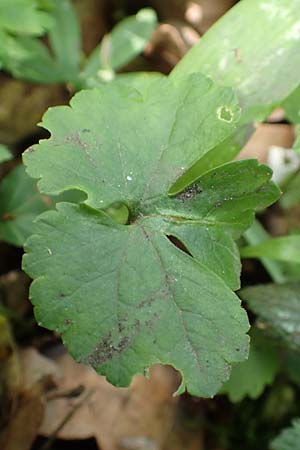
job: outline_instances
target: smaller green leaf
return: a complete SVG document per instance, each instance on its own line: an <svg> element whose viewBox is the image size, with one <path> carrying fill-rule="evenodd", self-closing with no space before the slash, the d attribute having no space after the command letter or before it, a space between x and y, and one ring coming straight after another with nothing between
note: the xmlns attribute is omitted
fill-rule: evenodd
<svg viewBox="0 0 300 450"><path fill-rule="evenodd" d="M291 122L295 124L299 124L300 122L300 87L298 87L283 101L282 105L285 110L286 116L289 120Z"/></svg>
<svg viewBox="0 0 300 450"><path fill-rule="evenodd" d="M114 82L119 82L137 90L141 92L145 92L150 88L151 90L151 84L160 79L167 78L167 76L159 72L144 72L131 72L125 73L115 74Z"/></svg>
<svg viewBox="0 0 300 450"><path fill-rule="evenodd" d="M292 207L300 203L300 172L298 172L292 179L288 181L287 185L285 187L284 192L280 200L280 203L282 207L287 209Z"/></svg>
<svg viewBox="0 0 300 450"><path fill-rule="evenodd" d="M256 332L251 336L250 353L247 361L237 364L233 366L229 380L224 385L220 393L226 393L232 402L239 402L248 396L253 399L258 398L263 392L266 386L273 382L279 368L277 352L273 344L266 338L256 330Z"/></svg>
<svg viewBox="0 0 300 450"><path fill-rule="evenodd" d="M16 78L41 83L49 83L72 82L76 85L78 81L79 71L80 49L80 31L78 22L74 8L69 0L54 0L52 13L53 25L49 34L49 38L51 45L51 51L40 41L36 37L25 35L11 35L7 33L1 33L0 59L5 69L10 72Z"/></svg>
<svg viewBox="0 0 300 450"><path fill-rule="evenodd" d="M246 242L252 246L258 245L270 239L270 235L269 234L262 225L256 218L251 227L246 230L244 234L244 238ZM266 258L260 258L261 262L268 272L272 280L277 283L281 283L287 281L286 275L283 270L282 263Z"/></svg>
<svg viewBox="0 0 300 450"><path fill-rule="evenodd" d="M300 125L298 125L295 127L296 133L296 138L293 145L293 148L296 152L300 152Z"/></svg>
<svg viewBox="0 0 300 450"><path fill-rule="evenodd" d="M295 419L290 427L283 430L277 438L272 441L271 445L271 450L300 450L300 419Z"/></svg>
<svg viewBox="0 0 300 450"><path fill-rule="evenodd" d="M299 386L300 384L300 351L295 351L295 349L291 348L285 348L283 353L282 351L281 354L281 358L283 355L283 368L284 372L288 375L289 379L295 383Z"/></svg>
<svg viewBox="0 0 300 450"><path fill-rule="evenodd" d="M206 172L230 161L234 159L248 140L255 129L252 125L245 125L238 129L230 136L211 150L201 158L186 172L176 181L169 191L170 195L173 195L181 191L186 187L191 184L202 175Z"/></svg>
<svg viewBox="0 0 300 450"><path fill-rule="evenodd" d="M51 16L40 8L39 0L0 0L0 29L4 30L9 33L26 35L31 36L39 36L45 33L45 31L51 27L53 23Z"/></svg>
<svg viewBox="0 0 300 450"><path fill-rule="evenodd" d="M7 161L11 159L12 159L12 155L7 147L1 144L0 145L0 163Z"/></svg>
<svg viewBox="0 0 300 450"><path fill-rule="evenodd" d="M290 235L292 236L287 236L269 239L257 245L249 246L242 248L240 253L243 258L269 258L274 260L281 261L300 263L300 235Z"/></svg>
<svg viewBox="0 0 300 450"><path fill-rule="evenodd" d="M50 29L49 38L54 56L55 63L58 67L61 74L61 79L70 82L76 82L79 74L79 67L81 52L81 34L78 19L73 4L68 0L54 0L55 7L53 11L54 21L55 19L54 26Z"/></svg>
<svg viewBox="0 0 300 450"><path fill-rule="evenodd" d="M240 296L248 305L251 310L258 315L259 319L269 331L273 335L283 340L289 347L300 350L300 283L287 283L279 285L275 284L260 285L246 288L240 291Z"/></svg>
<svg viewBox="0 0 300 450"><path fill-rule="evenodd" d="M0 185L0 239L17 246L23 246L28 237L32 234L33 222L38 215L47 210L54 207L55 203L65 201L72 203L79 203L85 200L85 194L80 191L73 190L64 192L58 196L54 196L50 197L41 195L37 189L36 182L28 176L23 165L19 165L6 176Z"/></svg>
<svg viewBox="0 0 300 450"><path fill-rule="evenodd" d="M4 35L0 49L0 58L6 70L7 70L16 78L35 82L46 83L53 83L61 81L61 76L47 47L38 40L31 37L12 36Z"/></svg>
<svg viewBox="0 0 300 450"><path fill-rule="evenodd" d="M33 221L39 214L48 209L50 205L46 198L41 196L36 187L36 182L27 175L23 166L19 165L8 174L2 182L0 186L0 239L17 246L22 246L32 231Z"/></svg>
<svg viewBox="0 0 300 450"><path fill-rule="evenodd" d="M90 87L95 86L109 75L113 77L113 73L128 63L143 51L145 46L148 42L157 24L157 18L153 9L146 8L141 10L134 16L128 17L116 25L110 34L106 35L100 44L94 50L87 60L82 76L86 83Z"/></svg>

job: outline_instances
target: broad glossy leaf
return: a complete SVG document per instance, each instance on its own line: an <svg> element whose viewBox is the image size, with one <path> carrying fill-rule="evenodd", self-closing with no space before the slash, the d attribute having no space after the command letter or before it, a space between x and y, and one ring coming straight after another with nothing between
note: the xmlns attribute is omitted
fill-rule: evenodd
<svg viewBox="0 0 300 450"><path fill-rule="evenodd" d="M151 36L157 24L157 19L154 9L146 8L139 11L135 16L127 17L116 25L113 29L111 33L106 35L101 42L93 51L87 60L84 69L82 73L82 77L85 83L88 87L92 87L105 80L105 73L117 71L143 51Z"/></svg>
<svg viewBox="0 0 300 450"><path fill-rule="evenodd" d="M281 103L297 86L300 80L300 17L299 0L244 0L239 2L210 29L174 69L172 76L176 78L199 71L226 85L234 86L237 90L243 109L243 118L244 122L263 118L271 111L275 104Z"/></svg>
<svg viewBox="0 0 300 450"><path fill-rule="evenodd" d="M41 191L54 194L72 188L84 190L88 197L84 205L58 204L57 210L41 216L34 235L27 241L23 267L34 280L30 293L38 321L45 327L58 330L71 353L77 360L91 364L117 386L127 386L133 376L155 363L173 364L183 376L180 392L186 389L197 396L213 396L229 376L230 364L244 360L248 352L247 317L229 286L237 288L239 269L236 247L233 240L251 223L255 208L269 204L278 197L279 191L270 180L271 170L253 160L235 162L206 173L191 188L172 198L168 196L168 190L178 176L196 160L232 132L234 119L238 117L232 93L218 88L201 76L194 76L175 85L165 78L156 81L141 93L120 84L108 85L97 90L82 92L73 98L72 107L59 107L48 111L43 123L51 132L51 138L25 153L24 158L30 174L38 179ZM188 251L182 251L171 242L171 236L179 238ZM129 213L129 224L121 224L124 220L126 207ZM117 203L117 215L111 213ZM219 259L226 260L226 267Z"/></svg>
<svg viewBox="0 0 300 450"><path fill-rule="evenodd" d="M1 144L0 145L0 163L4 162L11 159L12 157L12 156L8 148L5 146Z"/></svg>
<svg viewBox="0 0 300 450"><path fill-rule="evenodd" d="M240 253L242 257L247 258L267 258L279 261L282 261L298 263L300 264L300 235L290 235L276 238L272 238L265 241L259 244L242 248Z"/></svg>
<svg viewBox="0 0 300 450"><path fill-rule="evenodd" d="M290 427L283 430L277 438L272 442L271 446L271 450L300 450L300 419L294 419Z"/></svg>
<svg viewBox="0 0 300 450"><path fill-rule="evenodd" d="M262 285L243 289L240 293L241 298L246 301L252 311L257 314L259 318L265 325L271 333L281 338L291 347L300 350L300 283L287 283L279 285L275 284Z"/></svg>
<svg viewBox="0 0 300 450"><path fill-rule="evenodd" d="M278 371L279 367L277 351L273 344L266 338L256 332L257 333L251 335L251 342L249 356L247 361L234 365L231 372L230 379L226 382L221 391L221 393L226 393L232 402L239 402L248 396L253 399L258 398L263 392L266 386L272 383Z"/></svg>
<svg viewBox="0 0 300 450"><path fill-rule="evenodd" d="M49 208L49 202L38 192L35 181L28 176L25 171L24 166L20 165L11 171L0 184L0 239L17 246L22 246L32 232L33 226L33 220L41 213Z"/></svg>
<svg viewBox="0 0 300 450"><path fill-rule="evenodd" d="M13 34L32 35L39 36L45 33L46 30L50 28L53 23L52 16L42 9L39 0L0 0L0 29L1 29Z"/></svg>

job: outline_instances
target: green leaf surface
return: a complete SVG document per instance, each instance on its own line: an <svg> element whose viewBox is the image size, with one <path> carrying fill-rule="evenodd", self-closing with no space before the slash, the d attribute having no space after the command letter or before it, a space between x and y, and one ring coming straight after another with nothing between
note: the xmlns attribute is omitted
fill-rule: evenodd
<svg viewBox="0 0 300 450"><path fill-rule="evenodd" d="M289 379L291 380L299 386L300 384L300 353L299 348L297 352L292 348L286 348L284 349L283 358L283 368L284 372L288 375Z"/></svg>
<svg viewBox="0 0 300 450"><path fill-rule="evenodd" d="M183 378L179 392L186 390L196 395L208 397L215 394L229 375L231 363L245 360L248 350L248 319L231 287L237 289L240 267L235 240L252 222L255 208L272 203L280 193L271 180L271 170L253 160L229 163L205 174L192 186L175 197L168 196L168 191L178 176L210 149L232 132L238 113L232 91L215 87L209 80L197 75L175 84L164 78L156 80L140 93L119 83L76 94L69 107L56 107L46 114L43 124L51 133L51 137L23 154L30 175L38 179L41 191L53 194L77 188L87 193L87 200L82 205L58 204L57 211L47 212L39 218L35 234L27 241L23 267L34 280L30 292L36 316L41 325L59 332L72 355L79 361L89 363L116 385L127 386L134 374L141 373L153 363L171 364L181 372ZM224 120L223 111L232 113L230 121ZM183 251L171 241L179 238Z"/></svg>
<svg viewBox="0 0 300 450"><path fill-rule="evenodd" d="M40 41L34 38L30 37L3 35L2 43L4 44L0 46L0 58L6 70L10 72L15 78L42 83L54 83L62 81L59 68L56 66L51 54L47 47Z"/></svg>
<svg viewBox="0 0 300 450"><path fill-rule="evenodd" d="M0 0L0 29L10 33L30 36L39 36L45 33L46 30L50 28L53 23L51 15L40 7L39 1L35 0Z"/></svg>
<svg viewBox="0 0 300 450"><path fill-rule="evenodd" d="M300 235L291 235L287 236L269 239L257 245L247 246L241 249L240 253L243 258L267 258L279 261L282 261L298 263L300 264Z"/></svg>
<svg viewBox="0 0 300 450"><path fill-rule="evenodd" d="M1 144L0 145L0 163L7 161L11 159L12 159L12 155L8 148L5 146Z"/></svg>
<svg viewBox="0 0 300 450"><path fill-rule="evenodd" d="M102 86L96 89L78 93L71 101L71 107L64 106L48 110L43 119L42 126L52 131L52 138L25 152L24 160L28 167L28 174L35 178L40 178L39 185L41 192L53 195L67 189L80 189L88 194L88 204L93 207L108 208L112 203L126 200L131 209L138 203L154 198L166 193L178 177L203 155L232 133L239 118L239 110L232 89L217 87L208 79L200 75L193 75L186 80L174 84L167 78L156 79L151 83L147 80L147 88L141 93L120 83ZM221 117L222 110L230 110L231 120L226 120Z"/></svg>
<svg viewBox="0 0 300 450"><path fill-rule="evenodd" d="M300 419L294 419L290 427L283 430L277 438L272 441L271 445L271 450L300 450Z"/></svg>
<svg viewBox="0 0 300 450"><path fill-rule="evenodd" d="M1 33L0 59L5 69L11 73L16 78L41 83L49 83L72 82L77 86L79 74L80 44L80 31L78 22L74 8L69 0L53 0L52 18L53 22L49 35L49 39L51 44L51 50L39 40L34 37L25 35L12 35L5 33Z"/></svg>
<svg viewBox="0 0 300 450"><path fill-rule="evenodd" d="M283 208L290 208L300 203L300 172L298 172L289 180L284 189L284 192L280 200L280 203Z"/></svg>
<svg viewBox="0 0 300 450"><path fill-rule="evenodd" d="M283 108L285 109L285 113L287 118L291 123L298 124L300 123L300 87L298 86L284 101L282 104Z"/></svg>
<svg viewBox="0 0 300 450"><path fill-rule="evenodd" d="M92 87L105 80L105 74L116 71L120 69L143 51L151 36L157 24L157 19L154 9L146 8L139 11L135 16L127 17L116 25L113 29L111 33L106 35L101 42L93 51L87 60L84 69L82 73L82 77L88 87Z"/></svg>
<svg viewBox="0 0 300 450"><path fill-rule="evenodd" d="M238 154L242 148L247 143L254 130L254 126L248 124L241 127L234 131L234 133L207 153L199 160L176 181L170 190L170 194L176 194L192 183L203 174L212 169L233 160Z"/></svg>
<svg viewBox="0 0 300 450"><path fill-rule="evenodd" d="M230 379L226 382L221 391L221 393L226 393L232 402L239 402L248 396L253 399L257 399L263 392L266 386L273 382L279 368L277 351L273 344L266 338L256 332L256 333L251 336L251 340L249 356L247 361L234 365L231 372Z"/></svg>
<svg viewBox="0 0 300 450"><path fill-rule="evenodd" d="M300 17L299 0L244 0L239 2L230 10L204 35L196 46L192 48L175 68L171 76L176 79L198 71L225 85L235 86L243 109L243 121L247 122L256 119L262 119L272 110L273 106L282 102L297 86L300 80Z"/></svg>
<svg viewBox="0 0 300 450"><path fill-rule="evenodd" d="M296 137L293 145L293 149L297 152L300 152L300 125L297 125L295 128Z"/></svg>
<svg viewBox="0 0 300 450"><path fill-rule="evenodd" d="M81 55L81 36L80 27L76 12L72 4L69 0L55 0L53 12L54 24L49 33L49 38L56 65L58 66L61 73L61 79L70 82L77 82L79 74L79 67Z"/></svg>
<svg viewBox="0 0 300 450"><path fill-rule="evenodd" d="M245 231L244 236L245 241L252 246L260 245L262 243L269 240L271 237L259 221L256 218L250 228ZM268 272L272 280L276 283L280 283L288 281L287 277L284 270L283 263L268 258L262 257L259 258L261 262Z"/></svg>
<svg viewBox="0 0 300 450"><path fill-rule="evenodd" d="M300 283L286 283L278 285L276 284L261 285L244 289L240 291L240 296L249 306L252 311L258 315L259 319L263 322L265 326L273 335L281 338L289 347L300 350Z"/></svg>
<svg viewBox="0 0 300 450"><path fill-rule="evenodd" d="M32 233L33 225L33 220L40 214L49 208L49 204L41 195L38 191L36 186L36 182L29 177L25 171L24 166L20 165L11 171L0 184L0 239L17 246L22 246L27 238Z"/></svg>
<svg viewBox="0 0 300 450"><path fill-rule="evenodd" d="M99 373L104 373L113 384L126 387L135 373L143 373L145 368L157 362L174 365L183 375L183 386L196 395L209 396L215 393L229 373L229 362L243 360L247 354L248 340L245 334L248 328L247 315L240 309L238 300L220 279L205 267L172 245L159 228L160 221L149 218L131 226L116 225L101 212L67 204L58 204L58 211L43 216L39 219L37 234L27 242L26 249L28 253L24 260L24 268L36 281L32 284L31 295L37 319L42 325L60 332L71 353L77 360L93 365Z"/></svg>

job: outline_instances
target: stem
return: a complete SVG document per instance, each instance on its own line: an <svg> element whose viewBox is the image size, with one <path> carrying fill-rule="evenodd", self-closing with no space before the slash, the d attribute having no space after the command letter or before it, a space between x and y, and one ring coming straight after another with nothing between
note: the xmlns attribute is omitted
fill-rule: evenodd
<svg viewBox="0 0 300 450"><path fill-rule="evenodd" d="M256 245L261 243L271 238L268 233L257 219L255 219L252 226L244 233L244 237L248 244L252 245ZM268 258L260 258L261 262L268 272L270 276L275 283L280 284L286 282L286 276L285 276L280 263L279 263Z"/></svg>

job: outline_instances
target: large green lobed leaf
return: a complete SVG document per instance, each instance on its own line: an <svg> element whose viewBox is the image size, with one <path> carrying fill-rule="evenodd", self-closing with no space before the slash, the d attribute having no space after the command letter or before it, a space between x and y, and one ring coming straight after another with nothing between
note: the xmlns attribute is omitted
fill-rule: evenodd
<svg viewBox="0 0 300 450"><path fill-rule="evenodd" d="M215 85L208 78L194 74L181 82L175 83L164 77L157 78L152 82L147 81L143 93L122 84L109 85L77 94L71 101L71 108L66 106L50 108L43 118L42 126L52 131L52 137L26 152L24 158L25 163L29 162L28 173L35 178L40 178L39 187L43 193L55 194L68 189L80 189L88 193L88 205L98 208L104 208L117 201L124 201L132 208L136 204L165 194L179 176L202 156L235 130L239 115L239 108L233 91L229 88L221 88Z"/></svg>
<svg viewBox="0 0 300 450"><path fill-rule="evenodd" d="M43 124L51 133L51 138L30 149L23 155L29 174L39 179L38 186L42 192L53 195L71 189L79 189L87 194L87 201L82 205L58 204L57 211L47 212L39 218L35 233L27 242L23 268L35 280L30 289L37 319L41 325L59 331L72 355L79 361L88 363L118 386L128 386L134 374L141 373L153 363L173 364L182 374L181 392L186 389L194 395L213 396L229 376L231 364L245 360L248 352L248 320L238 298L231 290L239 287L240 264L235 239L251 224L255 209L269 205L278 197L279 191L271 181L271 170L253 160L230 163L206 173L189 188L175 197L168 196L169 189L179 176L204 154L232 133L239 118L239 111L232 90L218 87L201 75L194 75L175 84L166 78L156 79L140 92L118 84L80 93L71 100L71 107L55 107L45 115ZM175 237L179 240L184 251L172 244Z"/></svg>

